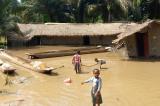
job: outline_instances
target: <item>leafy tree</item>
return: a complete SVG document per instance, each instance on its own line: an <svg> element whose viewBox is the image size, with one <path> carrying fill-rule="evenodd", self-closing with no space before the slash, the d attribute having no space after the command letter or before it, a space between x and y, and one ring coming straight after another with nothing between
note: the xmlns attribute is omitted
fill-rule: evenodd
<svg viewBox="0 0 160 106"><path fill-rule="evenodd" d="M159 19L160 17L160 13L159 15L160 9L160 1L158 0L142 0L142 5L141 3L142 11L142 12L144 16L148 16L148 18L153 19Z"/></svg>
<svg viewBox="0 0 160 106"><path fill-rule="evenodd" d="M103 22L108 22L113 20L111 19L116 20L121 19L125 17L126 11L125 13L126 9L125 7L126 7L125 1L127 0L80 0L79 5L79 10L80 22L83 22L87 17L84 16L90 16L88 17L89 19L87 20L90 20L90 17L92 21L94 18L94 21L103 20ZM125 2L122 2L123 1ZM86 13L88 14L85 14Z"/></svg>
<svg viewBox="0 0 160 106"><path fill-rule="evenodd" d="M0 0L0 14L1 12L0 17L0 35L6 35L7 32L14 29L15 25L14 21L16 20L16 17L15 17L11 15L10 16L10 12L9 9L10 11L10 6L11 0Z"/></svg>
<svg viewBox="0 0 160 106"><path fill-rule="evenodd" d="M10 0L0 0L0 14L1 12L0 17L0 38L5 38L6 40L6 37L8 34L9 33L14 30L14 31L16 30L15 27L15 20L17 20L17 18L13 15L11 14L13 11L12 12L13 8L11 8L13 4L10 4L13 2ZM0 46L1 47L5 47L5 43L4 41L2 42L0 42L1 44L3 43L3 46L1 45Z"/></svg>
<svg viewBox="0 0 160 106"><path fill-rule="evenodd" d="M50 21L51 22L68 22L72 21L70 19L72 16L71 6L68 4L63 0L36 0L35 4L34 5L35 12L42 15L43 16L44 22Z"/></svg>

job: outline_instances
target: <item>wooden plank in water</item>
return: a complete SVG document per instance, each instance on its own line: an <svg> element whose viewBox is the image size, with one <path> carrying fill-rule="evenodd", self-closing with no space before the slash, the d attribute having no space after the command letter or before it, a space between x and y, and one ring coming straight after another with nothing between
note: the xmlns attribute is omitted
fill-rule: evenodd
<svg viewBox="0 0 160 106"><path fill-rule="evenodd" d="M54 69L48 69L50 70L47 69L43 70L39 70L35 69L31 63L33 61L25 59L21 57L14 55L11 53L7 51L3 52L4 51L1 51L1 55L6 58L6 60L10 61L10 62L20 66L29 70L30 70L41 73L52 73L50 72Z"/></svg>

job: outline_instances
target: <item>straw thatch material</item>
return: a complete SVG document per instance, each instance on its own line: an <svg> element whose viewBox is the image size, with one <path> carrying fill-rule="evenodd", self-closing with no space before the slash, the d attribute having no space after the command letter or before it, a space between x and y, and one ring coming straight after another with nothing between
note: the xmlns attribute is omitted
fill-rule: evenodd
<svg viewBox="0 0 160 106"><path fill-rule="evenodd" d="M147 21L141 24L137 24L130 26L128 26L124 32L118 35L118 38L112 41L114 42L111 43L117 43L126 38L129 36L133 35L137 32L139 32L144 29L149 27L152 23L160 23L159 21L152 20L148 20L150 21Z"/></svg>
<svg viewBox="0 0 160 106"><path fill-rule="evenodd" d="M121 33L124 32L125 29L127 25L132 25L133 23L132 24L124 23L103 23L89 24L67 23L49 23L47 24L17 24L17 25L22 33L28 38L30 39L35 36L84 36L88 35L89 36L106 35L116 35Z"/></svg>
<svg viewBox="0 0 160 106"><path fill-rule="evenodd" d="M15 32L11 31L13 32L8 32L7 35L7 39L12 40L23 40L24 39L24 35L23 37L20 33Z"/></svg>

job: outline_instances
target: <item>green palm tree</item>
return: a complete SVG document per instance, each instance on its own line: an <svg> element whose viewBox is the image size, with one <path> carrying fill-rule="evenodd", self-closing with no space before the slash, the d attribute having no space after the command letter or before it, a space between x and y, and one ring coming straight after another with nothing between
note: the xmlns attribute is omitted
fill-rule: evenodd
<svg viewBox="0 0 160 106"><path fill-rule="evenodd" d="M146 7L144 7L148 9L145 9L149 12L148 13L149 18L154 19L160 19L160 1L158 0L145 0L147 1L143 0L144 3Z"/></svg>
<svg viewBox="0 0 160 106"><path fill-rule="evenodd" d="M130 0L129 11L128 9L129 13L128 11L129 20L138 21L145 20L149 18L154 19L159 19L160 17L159 10L160 12L160 1L158 0Z"/></svg>
<svg viewBox="0 0 160 106"><path fill-rule="evenodd" d="M102 17L100 18L104 21L102 22L108 22L112 20L112 19L116 20L120 19L125 18L125 17L127 13L128 0L91 0L93 1L85 0L80 0L79 3L78 7L79 11L79 22L84 22L85 18L85 13L89 13L93 11L86 12L87 10L86 8L90 7L92 8L94 7L89 5L95 5L94 8L94 9L88 9L90 10L94 10L94 13L96 9L96 13L99 13L97 14L98 16L96 17ZM100 13L102 14L99 14Z"/></svg>
<svg viewBox="0 0 160 106"><path fill-rule="evenodd" d="M15 24L13 24L15 23L11 21L12 17L9 16L9 12L8 11L9 5L11 1L9 0L0 0L0 14L1 12L0 17L0 38L6 38L7 33L12 29L13 29ZM4 43L7 41L2 42Z"/></svg>

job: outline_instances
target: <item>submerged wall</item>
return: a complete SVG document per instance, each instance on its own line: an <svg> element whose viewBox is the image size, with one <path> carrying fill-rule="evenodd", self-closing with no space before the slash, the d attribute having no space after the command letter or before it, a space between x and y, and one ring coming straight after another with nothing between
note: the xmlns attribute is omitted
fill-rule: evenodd
<svg viewBox="0 0 160 106"><path fill-rule="evenodd" d="M133 36L129 36L126 40L126 44L129 58L130 57L136 57L137 55L137 51L136 40L135 35L131 35Z"/></svg>
<svg viewBox="0 0 160 106"><path fill-rule="evenodd" d="M115 35L111 35L113 36L98 36L90 37L90 44L93 45L111 45L113 40L117 38L117 36Z"/></svg>
<svg viewBox="0 0 160 106"><path fill-rule="evenodd" d="M17 48L24 47L25 46L25 42L20 40L7 40L7 46L8 48L12 48L17 47Z"/></svg>
<svg viewBox="0 0 160 106"><path fill-rule="evenodd" d="M12 40L8 39L9 45L8 43L8 47L13 48L22 47L26 47L40 45L110 45L112 44L112 40L116 39L116 35L105 36L101 36L101 35L99 36L36 36L31 39L27 41L19 40Z"/></svg>
<svg viewBox="0 0 160 106"><path fill-rule="evenodd" d="M59 37L55 37L57 36L51 37L43 36L39 39L41 39L41 45L81 45L84 43L82 41L84 40L80 37L63 37L65 36Z"/></svg>
<svg viewBox="0 0 160 106"><path fill-rule="evenodd" d="M157 24L155 23L151 25L152 26L148 28L149 42L149 55L153 57L159 57L160 55L160 24Z"/></svg>
<svg viewBox="0 0 160 106"><path fill-rule="evenodd" d="M50 37L48 36L39 36L38 35L39 39L35 39L35 40L39 40L40 43L38 44L43 45L110 45L112 44L112 40L116 39L116 35L112 36L69 36L71 37L65 36L59 36L61 37L55 36ZM34 42L35 42L33 37L32 40ZM85 40L86 39L88 40Z"/></svg>

